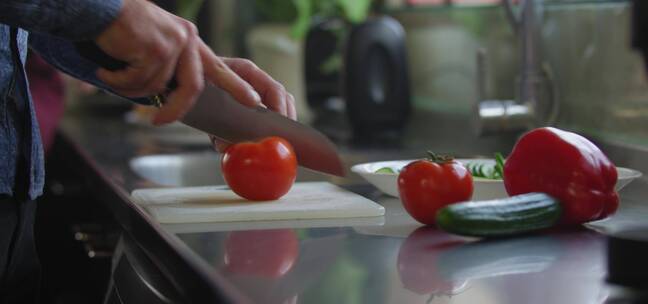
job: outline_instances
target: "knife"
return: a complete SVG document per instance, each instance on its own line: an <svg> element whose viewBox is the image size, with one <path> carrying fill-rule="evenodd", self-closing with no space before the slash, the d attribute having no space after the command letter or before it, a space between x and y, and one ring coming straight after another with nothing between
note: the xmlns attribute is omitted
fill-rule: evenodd
<svg viewBox="0 0 648 304"><path fill-rule="evenodd" d="M217 137L225 142L232 143L254 140L270 136L279 136L289 141L294 148L299 165L316 171L339 176L345 176L345 169L335 146L325 135L311 127L292 120L263 107L247 107L234 100L227 92L211 84L206 84L205 88L194 105L180 121L184 124ZM75 44L80 55L104 68L114 71L127 67L127 63L115 59L106 54L93 42L84 41ZM152 104L158 107L162 106L165 100L165 93L148 97ZM169 91L174 89L177 85L174 78L168 85Z"/></svg>

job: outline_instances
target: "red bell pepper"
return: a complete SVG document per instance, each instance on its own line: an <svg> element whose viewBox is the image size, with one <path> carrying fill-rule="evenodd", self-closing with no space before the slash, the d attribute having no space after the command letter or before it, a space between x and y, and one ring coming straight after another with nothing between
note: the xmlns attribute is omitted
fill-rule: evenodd
<svg viewBox="0 0 648 304"><path fill-rule="evenodd" d="M604 218L614 213L618 207L619 199L615 189L617 178L616 166L592 142L577 134L549 127L545 127L533 130L523 135L515 145L504 166L504 182L507 193L512 196L532 192L543 192L557 198L561 203L562 210L561 225L573 225Z"/></svg>

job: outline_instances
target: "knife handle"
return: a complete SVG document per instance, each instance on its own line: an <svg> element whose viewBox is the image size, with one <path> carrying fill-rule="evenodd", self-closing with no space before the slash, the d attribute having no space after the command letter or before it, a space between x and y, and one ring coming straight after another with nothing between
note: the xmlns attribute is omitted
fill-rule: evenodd
<svg viewBox="0 0 648 304"><path fill-rule="evenodd" d="M81 56L110 71L115 71L124 69L128 67L128 63L114 58L107 54L102 50L92 41L82 41L75 44L77 51ZM166 95L170 92L177 88L178 85L174 75L167 85L167 90L163 93L162 93L147 97L148 100L155 106L159 108L166 102Z"/></svg>

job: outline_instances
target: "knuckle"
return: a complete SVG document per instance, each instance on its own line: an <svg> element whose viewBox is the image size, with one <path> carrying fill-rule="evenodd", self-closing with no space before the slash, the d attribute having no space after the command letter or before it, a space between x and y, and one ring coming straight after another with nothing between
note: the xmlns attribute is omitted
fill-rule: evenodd
<svg viewBox="0 0 648 304"><path fill-rule="evenodd" d="M172 34L172 39L173 39L176 46L183 46L187 44L188 40L189 34L186 28L187 27L182 27L175 30Z"/></svg>
<svg viewBox="0 0 648 304"><path fill-rule="evenodd" d="M193 23L187 20L183 19L180 20L180 25L175 32L176 38L180 44L184 45L185 44L192 38L197 36L198 34L198 30L197 26Z"/></svg>
<svg viewBox="0 0 648 304"><path fill-rule="evenodd" d="M247 59L240 59L240 62L242 66L251 67L256 67L256 65L251 60Z"/></svg>
<svg viewBox="0 0 648 304"><path fill-rule="evenodd" d="M152 52L152 57L161 61L165 61L171 57L172 55L172 50L164 44L160 43L161 44L158 44L152 49L151 54Z"/></svg>
<svg viewBox="0 0 648 304"><path fill-rule="evenodd" d="M187 35L191 37L199 35L198 34L198 30L197 26L193 23L187 20L183 20L183 25L186 31Z"/></svg>
<svg viewBox="0 0 648 304"><path fill-rule="evenodd" d="M255 70L257 67L255 63L248 59L241 59L240 62L240 66L244 69L250 71Z"/></svg>
<svg viewBox="0 0 648 304"><path fill-rule="evenodd" d="M203 81L195 80L196 81L192 81L187 84L187 89L191 91L191 92L195 92L196 95L204 89L204 83Z"/></svg>
<svg viewBox="0 0 648 304"><path fill-rule="evenodd" d="M221 60L216 57L216 58L215 62L214 60L211 66L216 68L219 70L227 70L229 69L227 65Z"/></svg>
<svg viewBox="0 0 648 304"><path fill-rule="evenodd" d="M186 96L190 97L189 100L195 97L199 96L200 92L204 89L205 83L204 85L204 81L200 81L200 79L188 79L181 83L181 84L179 88L178 89L182 90Z"/></svg>

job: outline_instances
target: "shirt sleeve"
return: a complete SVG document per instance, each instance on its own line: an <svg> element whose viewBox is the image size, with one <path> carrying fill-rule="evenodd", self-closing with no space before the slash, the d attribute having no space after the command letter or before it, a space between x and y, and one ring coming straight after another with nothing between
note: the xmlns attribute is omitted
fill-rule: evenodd
<svg viewBox="0 0 648 304"><path fill-rule="evenodd" d="M41 32L73 40L88 40L94 38L106 28L119 14L122 4L122 0L0 0L0 23L22 28L32 32Z"/></svg>
<svg viewBox="0 0 648 304"><path fill-rule="evenodd" d="M34 33L29 36L29 42L31 49L37 53L49 63L65 73L77 78L85 81L114 94L119 96L109 87L97 78L96 71L99 67L95 64L79 55L73 42L57 37L40 33ZM140 104L150 105L151 103L147 98L128 98L127 99Z"/></svg>

